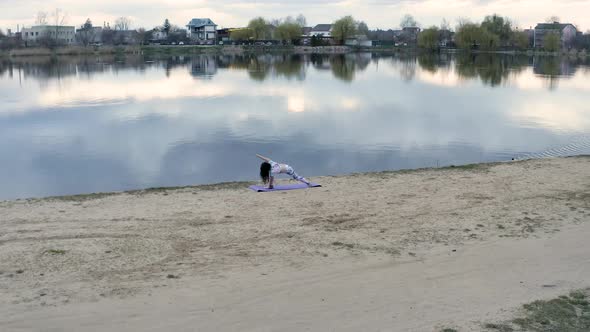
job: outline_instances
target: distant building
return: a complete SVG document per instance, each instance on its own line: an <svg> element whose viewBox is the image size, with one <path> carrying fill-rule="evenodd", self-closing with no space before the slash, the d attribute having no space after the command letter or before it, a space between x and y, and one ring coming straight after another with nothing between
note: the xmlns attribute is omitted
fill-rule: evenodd
<svg viewBox="0 0 590 332"><path fill-rule="evenodd" d="M404 27L402 30L400 37L402 42L414 44L417 43L418 36L421 32L421 28L417 27Z"/></svg>
<svg viewBox="0 0 590 332"><path fill-rule="evenodd" d="M104 44L121 45L134 45L138 44L142 42L142 38L137 30L115 30L108 28L103 29L102 37L102 41Z"/></svg>
<svg viewBox="0 0 590 332"><path fill-rule="evenodd" d="M262 39L270 40L274 39L276 36L276 32L277 28L275 25L271 24L268 24L266 25L267 29L267 35Z"/></svg>
<svg viewBox="0 0 590 332"><path fill-rule="evenodd" d="M319 24L312 28L312 29L310 33L310 36L323 37L332 37L332 24Z"/></svg>
<svg viewBox="0 0 590 332"><path fill-rule="evenodd" d="M27 46L32 45L38 45L41 41L45 40L50 41L52 40L59 44L71 45L75 43L75 33L76 31L74 26L56 26L45 25L41 26L34 26L30 28L22 28L21 35L23 40Z"/></svg>
<svg viewBox="0 0 590 332"><path fill-rule="evenodd" d="M78 44L87 45L95 44L99 44L103 42L102 39L103 27L90 27L88 28L82 28L76 30L75 39Z"/></svg>
<svg viewBox="0 0 590 332"><path fill-rule="evenodd" d="M565 23L553 22L555 23L540 23L535 27L534 32L534 48L544 48L544 43L545 37L550 33L559 34L561 40L561 44L562 48L568 48L572 46L577 34L577 29L573 24Z"/></svg>
<svg viewBox="0 0 590 332"><path fill-rule="evenodd" d="M448 29L443 29L439 30L439 46L442 47L450 47L454 45L454 33Z"/></svg>
<svg viewBox="0 0 590 332"><path fill-rule="evenodd" d="M218 29L217 32L217 43L221 43L225 44L231 41L231 35L230 37L231 31L234 29L229 28L226 28L222 29Z"/></svg>
<svg viewBox="0 0 590 332"><path fill-rule="evenodd" d="M217 37L216 25L213 21L208 18L193 18L186 26L189 32L189 38L195 42L200 43L212 44L216 41Z"/></svg>
<svg viewBox="0 0 590 332"><path fill-rule="evenodd" d="M404 27L402 30L402 32L412 34L417 35L421 32L421 28L419 27Z"/></svg>
<svg viewBox="0 0 590 332"><path fill-rule="evenodd" d="M6 32L5 38L0 38L0 46L9 48L13 48L22 46L22 42L21 33L19 32L13 32L12 29L7 29L7 34Z"/></svg>
<svg viewBox="0 0 590 332"><path fill-rule="evenodd" d="M135 30L115 30L114 36L115 44L132 45L139 44L140 40L140 38L139 33Z"/></svg>
<svg viewBox="0 0 590 332"><path fill-rule="evenodd" d="M534 39L535 31L532 27L529 29L524 29L523 32L526 33L529 39L529 47L533 46L534 44Z"/></svg>
<svg viewBox="0 0 590 332"><path fill-rule="evenodd" d="M166 32L158 28L156 28L152 30L151 36L151 40L156 41L163 41L167 39L168 35Z"/></svg>
<svg viewBox="0 0 590 332"><path fill-rule="evenodd" d="M357 35L351 38L347 38L343 43L347 46L356 46L369 47L373 46L373 42L366 37L368 36L362 35Z"/></svg>
<svg viewBox="0 0 590 332"><path fill-rule="evenodd" d="M302 33L301 36L300 41L299 41L301 45L310 45L311 43L311 33L313 29L313 27L302 27L301 32Z"/></svg>

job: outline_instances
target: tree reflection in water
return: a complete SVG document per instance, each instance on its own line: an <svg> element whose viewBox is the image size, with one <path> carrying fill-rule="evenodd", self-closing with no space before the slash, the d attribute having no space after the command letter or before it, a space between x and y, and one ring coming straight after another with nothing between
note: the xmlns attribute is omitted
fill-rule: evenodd
<svg viewBox="0 0 590 332"><path fill-rule="evenodd" d="M418 69L434 75L440 70L449 71L452 67L458 77L464 79L480 79L483 84L494 87L504 84L524 70L531 67L535 75L545 80L549 89L555 89L559 80L572 76L580 69L588 71L589 60L574 59L565 57L533 57L518 55L480 54L471 54L465 53L449 54L388 55L365 53L351 53L334 55L318 54L283 54L277 55L263 54L215 55L160 56L148 56L132 55L119 57L112 55L89 56L43 57L31 57L0 60L0 75L8 74L11 78L17 72L22 78L33 77L42 83L51 80L57 80L76 75L91 79L93 75L107 71L117 73L121 70L136 70L142 72L152 67L164 68L168 78L172 70L179 67L186 67L194 78L211 78L218 74L218 69L246 71L251 80L262 82L270 78L282 78L301 81L305 80L309 67L319 71L330 71L334 77L344 82L355 81L357 73L364 71L372 62L377 66L382 59L399 70L400 77L407 82L416 79Z"/></svg>

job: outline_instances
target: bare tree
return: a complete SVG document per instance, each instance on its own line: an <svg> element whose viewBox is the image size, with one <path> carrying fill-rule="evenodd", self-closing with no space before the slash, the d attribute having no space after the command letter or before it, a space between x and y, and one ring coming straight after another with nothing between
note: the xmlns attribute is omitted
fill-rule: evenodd
<svg viewBox="0 0 590 332"><path fill-rule="evenodd" d="M63 42L74 38L74 36L68 36L64 31L60 31L60 28L66 24L69 16L60 9L58 8L50 14L50 20L47 19L47 13L43 12L38 12L36 22L39 25L48 25L48 27L45 31L44 34L37 39L38 43L43 46L52 48L58 46ZM62 37L60 41L60 36Z"/></svg>
<svg viewBox="0 0 590 332"><path fill-rule="evenodd" d="M276 19L272 19L267 23L271 25L272 25L276 27L280 25L283 21L284 20L280 19L274 18Z"/></svg>
<svg viewBox="0 0 590 332"><path fill-rule="evenodd" d="M48 16L47 12L39 11L36 16L35 20L35 24L39 26L42 26L47 25L47 16Z"/></svg>
<svg viewBox="0 0 590 332"><path fill-rule="evenodd" d="M115 22L115 30L123 31L128 30L129 30L131 25L131 19L127 17L119 17Z"/></svg>
<svg viewBox="0 0 590 332"><path fill-rule="evenodd" d="M76 35L77 39L82 45L87 46L95 41L97 33L90 19L88 18Z"/></svg>
<svg viewBox="0 0 590 332"><path fill-rule="evenodd" d="M149 33L147 32L145 28L139 28L137 31L137 38L140 45L143 45L149 38Z"/></svg>
<svg viewBox="0 0 590 332"><path fill-rule="evenodd" d="M463 17L459 17L458 19L457 17L457 29L455 30L459 30L466 25L473 23L467 18Z"/></svg>
<svg viewBox="0 0 590 332"><path fill-rule="evenodd" d="M57 8L51 15L52 20L52 24L56 26L62 26L66 24L68 20L68 16L66 12L65 14L61 9Z"/></svg>
<svg viewBox="0 0 590 332"><path fill-rule="evenodd" d="M166 36L170 33L172 26L170 23L170 21L166 18L162 27L162 31L165 32Z"/></svg>
<svg viewBox="0 0 590 332"><path fill-rule="evenodd" d="M418 26L418 22L416 21L412 15L406 14L402 19L400 25L403 28L412 27L416 27Z"/></svg>
<svg viewBox="0 0 590 332"><path fill-rule="evenodd" d="M56 8L54 12L52 12L51 16L52 20L52 24L54 24L55 33L54 37L56 45L60 44L59 38L60 32L60 27L64 26L67 23L68 19L68 15L58 8Z"/></svg>
<svg viewBox="0 0 590 332"><path fill-rule="evenodd" d="M299 14L296 19L296 22L299 26L304 27L307 25L307 21L305 16L301 14Z"/></svg>
<svg viewBox="0 0 590 332"><path fill-rule="evenodd" d="M444 18L443 19L441 23L440 28L442 30L450 30L451 28L450 23L446 20L448 19Z"/></svg>
<svg viewBox="0 0 590 332"><path fill-rule="evenodd" d="M550 17L549 16L546 20L546 23L549 23L560 22L560 18L558 16L554 15Z"/></svg>

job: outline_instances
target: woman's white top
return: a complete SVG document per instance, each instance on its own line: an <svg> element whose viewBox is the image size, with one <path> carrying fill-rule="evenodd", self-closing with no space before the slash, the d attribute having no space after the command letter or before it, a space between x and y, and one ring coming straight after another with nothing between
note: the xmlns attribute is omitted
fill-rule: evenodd
<svg viewBox="0 0 590 332"><path fill-rule="evenodd" d="M281 169L280 164L275 162L271 160L269 160L269 164L271 165L271 173L275 174L279 174L281 173Z"/></svg>

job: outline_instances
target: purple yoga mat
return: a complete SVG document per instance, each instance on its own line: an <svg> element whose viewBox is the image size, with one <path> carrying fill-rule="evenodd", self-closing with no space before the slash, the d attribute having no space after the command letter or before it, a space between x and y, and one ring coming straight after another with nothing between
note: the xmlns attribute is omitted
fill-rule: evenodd
<svg viewBox="0 0 590 332"><path fill-rule="evenodd" d="M254 185L249 187L249 189L250 189L257 192L265 192L282 191L293 190L310 188L321 187L321 185L313 183L309 186L303 183L296 183L298 184L279 185L275 185L273 189L268 189L268 187L264 186L258 186Z"/></svg>

